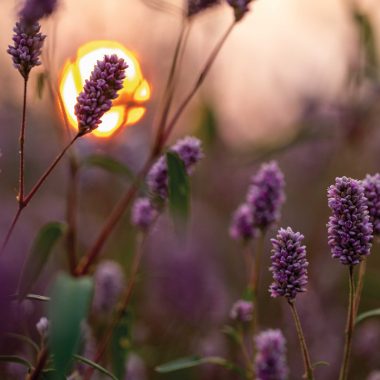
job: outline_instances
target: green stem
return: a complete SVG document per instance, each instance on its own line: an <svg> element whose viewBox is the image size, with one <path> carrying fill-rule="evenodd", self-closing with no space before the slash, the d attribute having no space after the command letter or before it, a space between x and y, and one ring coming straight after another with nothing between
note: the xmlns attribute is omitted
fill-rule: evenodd
<svg viewBox="0 0 380 380"><path fill-rule="evenodd" d="M349 364L350 360L352 341L352 337L354 328L355 310L356 310L354 294L355 295L353 270L352 264L349 268L349 301L347 319L345 334L345 342L343 358L341 367L340 371L339 380L346 380L348 377Z"/></svg>
<svg viewBox="0 0 380 380"><path fill-rule="evenodd" d="M295 304L295 300L288 300L289 305L290 305L298 336L301 350L303 358L304 366L305 371L304 378L308 380L312 380L314 379L312 366L309 353L303 331L301 323Z"/></svg>
<svg viewBox="0 0 380 380"><path fill-rule="evenodd" d="M359 268L358 280L357 285L355 292L355 303L354 301L355 309L355 317L357 314L359 309L361 298L363 288L364 284L364 279L366 271L366 258L364 258L364 260L360 263Z"/></svg>

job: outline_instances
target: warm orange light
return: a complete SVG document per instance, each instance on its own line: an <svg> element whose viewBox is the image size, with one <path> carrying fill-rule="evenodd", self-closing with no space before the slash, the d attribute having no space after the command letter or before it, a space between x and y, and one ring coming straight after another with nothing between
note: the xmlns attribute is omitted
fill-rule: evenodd
<svg viewBox="0 0 380 380"><path fill-rule="evenodd" d="M78 49L75 59L68 60L64 66L61 76L59 87L60 94L63 102L64 111L71 126L76 129L78 128L77 121L74 111L77 97L82 90L85 80L89 78L92 71L97 61L103 59L104 55L116 54L119 57L124 59L128 65L123 89L119 91L119 97L113 101L113 107L101 118L102 122L97 129L91 133L98 137L106 137L110 136L117 130L124 125L132 125L137 123L144 116L146 109L143 104L150 99L151 92L150 85L143 77L139 63L135 55L118 42L102 40L90 42L84 45Z"/></svg>

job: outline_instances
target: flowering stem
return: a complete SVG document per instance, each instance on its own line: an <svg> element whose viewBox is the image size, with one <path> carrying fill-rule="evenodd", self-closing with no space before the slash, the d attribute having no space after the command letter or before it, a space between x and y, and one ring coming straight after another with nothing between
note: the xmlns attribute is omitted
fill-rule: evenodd
<svg viewBox="0 0 380 380"><path fill-rule="evenodd" d="M26 380L38 380L45 366L48 359L49 354L46 346L40 352L38 356L37 363L35 367L31 373L27 376Z"/></svg>
<svg viewBox="0 0 380 380"><path fill-rule="evenodd" d="M246 343L244 331L240 325L240 328L237 330L239 335L239 343L244 359L246 363L247 369L246 379L250 380L255 378L254 377L254 369L253 362L250 355L248 347L247 348Z"/></svg>
<svg viewBox="0 0 380 380"><path fill-rule="evenodd" d="M355 309L355 319L360 305L360 303L361 297L364 283L364 279L366 271L366 258L364 258L364 260L360 263L359 268L358 280L357 285L355 292L355 299L354 303Z"/></svg>
<svg viewBox="0 0 380 380"><path fill-rule="evenodd" d="M212 51L205 65L193 87L189 93L185 98L178 108L176 112L166 128L163 135L163 143L166 142L178 120L189 103L200 87L203 83L217 56L225 42L228 37L237 23L235 19L234 20L223 35L220 40Z"/></svg>
<svg viewBox="0 0 380 380"><path fill-rule="evenodd" d="M27 91L28 77L24 78L23 102L22 121L20 134L19 141L19 153L20 157L19 168L19 184L18 199L19 207L22 208L24 197L24 165L25 167L24 160L24 143L25 139L26 119L26 111L27 95Z"/></svg>
<svg viewBox="0 0 380 380"><path fill-rule="evenodd" d="M28 195L24 197L23 202L19 206L14 218L2 244L0 255L3 253L7 245L21 213L23 209L27 206L34 196L51 173L60 161L66 152L71 146L80 136L78 133L61 152L55 159L48 168L45 172L36 183L31 190Z"/></svg>
<svg viewBox="0 0 380 380"><path fill-rule="evenodd" d="M355 312L356 310L354 294L355 295L354 283L353 268L352 264L349 267L349 301L347 318L345 334L345 340L344 353L341 367L340 371L339 380L346 380L348 376L349 363L350 359L351 350L352 342L352 338L354 327Z"/></svg>
<svg viewBox="0 0 380 380"><path fill-rule="evenodd" d="M301 323L295 304L295 300L288 300L292 313L295 324L300 345L304 363L304 367L305 371L304 377L308 380L313 380L314 378L313 374L313 370L308 350Z"/></svg>

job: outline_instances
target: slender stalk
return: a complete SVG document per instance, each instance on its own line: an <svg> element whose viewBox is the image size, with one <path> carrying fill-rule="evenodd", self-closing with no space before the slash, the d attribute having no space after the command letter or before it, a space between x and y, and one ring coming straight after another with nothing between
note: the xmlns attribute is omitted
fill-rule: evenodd
<svg viewBox="0 0 380 380"><path fill-rule="evenodd" d="M166 128L163 137L163 141L166 142L178 120L189 103L200 87L203 83L215 60L226 40L234 28L236 24L236 20L234 20L223 35L220 40L212 51L205 65L193 87L178 108L176 112Z"/></svg>
<svg viewBox="0 0 380 380"><path fill-rule="evenodd" d="M346 380L348 377L349 364L351 351L352 341L352 337L354 328L355 310L356 312L354 293L355 295L353 270L352 264L349 268L349 302L348 309L346 326L345 335L345 342L343 358L341 367L340 371L339 380Z"/></svg>
<svg viewBox="0 0 380 380"><path fill-rule="evenodd" d="M246 378L249 380L253 380L255 371L252 359L250 353L249 349L246 344L245 333L244 335L244 331L241 327L238 329L239 335L239 343L243 357L245 361L247 368Z"/></svg>
<svg viewBox="0 0 380 380"><path fill-rule="evenodd" d="M295 300L288 300L292 313L295 324L300 345L303 358L305 372L304 377L308 380L313 380L314 378L313 374L313 370L308 350L301 323L295 304Z"/></svg>
<svg viewBox="0 0 380 380"><path fill-rule="evenodd" d="M2 244L2 248L0 254L3 253L7 245L16 225L22 211L30 202L51 173L60 161L66 152L71 146L80 136L78 133L61 152L50 165L45 172L36 183L28 194L29 195L25 196L22 203L19 207L11 224L9 228Z"/></svg>
<svg viewBox="0 0 380 380"><path fill-rule="evenodd" d="M109 344L112 337L113 332L115 328L120 321L128 307L136 282L144 250L144 244L147 236L147 232L143 233L145 234L139 236L138 247L136 255L134 257L131 270L130 279L122 297L117 307L113 320L103 335L103 338L100 343L97 349L96 354L93 361L97 363L101 360ZM84 380L90 380L94 369L89 367L86 372L84 376Z"/></svg>
<svg viewBox="0 0 380 380"><path fill-rule="evenodd" d="M366 258L360 263L359 268L359 270L357 286L355 292L355 299L354 303L355 309L355 319L358 312L360 304L361 298L364 282L365 273L366 273L367 260Z"/></svg>
<svg viewBox="0 0 380 380"><path fill-rule="evenodd" d="M26 380L38 380L45 366L49 356L48 350L45 346L40 352L38 356L36 367L33 370L27 377Z"/></svg>
<svg viewBox="0 0 380 380"><path fill-rule="evenodd" d="M20 157L19 166L19 185L18 198L19 208L22 208L24 197L24 178L25 169L24 146L25 139L26 119L26 113L27 95L27 91L28 77L24 78L23 101L22 121L21 126L19 141L19 153Z"/></svg>

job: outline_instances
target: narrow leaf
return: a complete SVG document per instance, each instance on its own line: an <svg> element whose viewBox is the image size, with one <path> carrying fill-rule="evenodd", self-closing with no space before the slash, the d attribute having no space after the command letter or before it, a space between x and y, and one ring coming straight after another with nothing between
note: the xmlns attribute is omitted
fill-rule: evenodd
<svg viewBox="0 0 380 380"><path fill-rule="evenodd" d="M203 359L199 356L191 356L189 357L181 358L164 364L156 367L155 370L160 373L167 373L184 369L189 368L195 367L200 365L203 364Z"/></svg>
<svg viewBox="0 0 380 380"><path fill-rule="evenodd" d="M107 171L111 173L119 175L128 179L129 180L133 180L135 176L131 169L126 165L117 160L112 157L105 155L98 154L94 154L84 158L81 164L84 166L97 167Z"/></svg>
<svg viewBox="0 0 380 380"><path fill-rule="evenodd" d="M167 152L166 154L168 170L168 183L169 203L169 207L175 223L179 222L181 223L186 222L189 214L190 206L190 187L189 178L184 163L175 152Z"/></svg>
<svg viewBox="0 0 380 380"><path fill-rule="evenodd" d="M49 302L50 300L50 298L42 295L32 294L27 294L25 298L32 300L40 301L41 302Z"/></svg>
<svg viewBox="0 0 380 380"><path fill-rule="evenodd" d="M79 355L74 355L74 357L76 360L81 362L95 369L104 374L110 378L114 380L118 380L119 379L107 370L98 364L86 358Z"/></svg>
<svg viewBox="0 0 380 380"><path fill-rule="evenodd" d="M376 317L380 317L380 308L372 310L365 312L364 312L357 316L355 323L358 324L365 320L369 318Z"/></svg>
<svg viewBox="0 0 380 380"><path fill-rule="evenodd" d="M0 362L6 362L17 363L23 365L28 368L32 368L33 366L29 361L21 357L14 355L0 355Z"/></svg>
<svg viewBox="0 0 380 380"><path fill-rule="evenodd" d="M130 347L130 342L131 338L130 333L130 319L129 315L126 311L115 327L113 331L112 339L111 344L111 354L112 368L114 373L118 379L123 379L125 376L125 364Z"/></svg>
<svg viewBox="0 0 380 380"><path fill-rule="evenodd" d="M36 87L37 93L38 98L41 99L43 95L48 74L45 72L41 72L43 73L39 73L37 77Z"/></svg>
<svg viewBox="0 0 380 380"><path fill-rule="evenodd" d="M313 369L318 367L319 366L329 366L330 364L329 362L325 361L320 361L313 363L312 366Z"/></svg>
<svg viewBox="0 0 380 380"><path fill-rule="evenodd" d="M29 345L38 353L40 349L39 347L33 340L26 336L20 334L12 333L7 333L6 335L10 337L20 341Z"/></svg>
<svg viewBox="0 0 380 380"><path fill-rule="evenodd" d="M60 274L57 278L53 286L51 294L51 301L49 305L48 313L50 321L49 340L49 345L53 356L54 366L58 374L63 375L69 369L69 365L73 355L77 353L80 337L80 326L82 321L86 318L88 311L92 294L93 280L89 277L74 278L65 274Z"/></svg>
<svg viewBox="0 0 380 380"><path fill-rule="evenodd" d="M58 222L52 222L43 226L37 235L33 243L31 251L24 265L19 285L18 294L20 299L23 299L29 292L38 278L44 266L47 262L50 255L55 244L65 231L65 224Z"/></svg>

